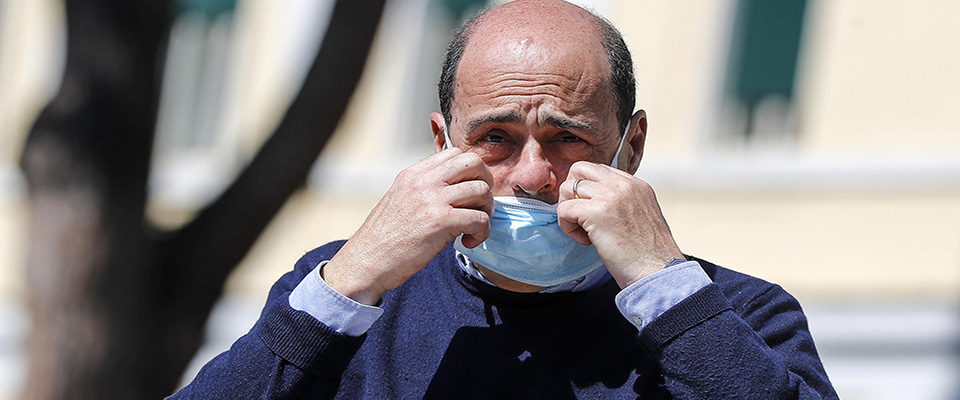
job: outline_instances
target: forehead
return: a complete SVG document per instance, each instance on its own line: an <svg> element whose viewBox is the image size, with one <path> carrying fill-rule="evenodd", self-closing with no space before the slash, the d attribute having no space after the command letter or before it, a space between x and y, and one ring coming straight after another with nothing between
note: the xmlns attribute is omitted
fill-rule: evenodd
<svg viewBox="0 0 960 400"><path fill-rule="evenodd" d="M590 108L612 112L613 96L610 65L593 16L580 8L571 12L508 12L485 16L473 30L458 67L454 99L454 120L460 113L484 106L512 106L520 109L546 102L548 106L569 109Z"/></svg>

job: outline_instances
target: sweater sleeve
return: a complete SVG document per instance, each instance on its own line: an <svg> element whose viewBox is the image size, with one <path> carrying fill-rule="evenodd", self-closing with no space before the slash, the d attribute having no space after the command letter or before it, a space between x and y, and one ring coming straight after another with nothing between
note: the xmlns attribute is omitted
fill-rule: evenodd
<svg viewBox="0 0 960 400"><path fill-rule="evenodd" d="M286 274L273 286L261 316L249 333L238 339L229 350L217 356L205 365L191 383L172 396L172 399L245 398L332 398L337 392L341 376L366 336L354 337L338 333L315 319L307 313L290 308L288 299L290 292L317 263L317 259L330 256L336 249L331 250L326 246L302 257L293 271Z"/></svg>
<svg viewBox="0 0 960 400"><path fill-rule="evenodd" d="M383 308L361 304L338 292L327 284L321 275L322 268L327 264L328 260L323 261L300 282L291 292L289 298L290 305L293 309L306 312L314 318L337 332L352 336L360 336L368 330L383 313Z"/></svg>
<svg viewBox="0 0 960 400"><path fill-rule="evenodd" d="M827 377L818 356L803 313L798 302L780 287L772 285L741 304L733 306L716 284L710 284L667 311L640 331L640 340L649 352L659 361L665 383L675 398L694 399L736 398L741 399L834 399L838 398Z"/></svg>

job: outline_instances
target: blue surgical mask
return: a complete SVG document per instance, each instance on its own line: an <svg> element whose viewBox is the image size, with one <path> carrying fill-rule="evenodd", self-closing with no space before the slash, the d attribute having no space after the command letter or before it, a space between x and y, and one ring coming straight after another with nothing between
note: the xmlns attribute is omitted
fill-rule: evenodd
<svg viewBox="0 0 960 400"><path fill-rule="evenodd" d="M594 246L585 246L572 239L559 227L556 206L535 199L507 197L494 197L494 210L491 217L491 232L489 237L474 249L468 249L462 243L462 235L455 240L455 248L472 261L512 280L537 286L548 287L583 277L603 264ZM626 129L611 164L615 169L626 138ZM449 127L445 126L445 148L452 146L449 134Z"/></svg>
<svg viewBox="0 0 960 400"><path fill-rule="evenodd" d="M473 249L466 248L462 243L462 236L456 239L455 247L472 261L510 279L537 286L551 286L582 277L603 264L594 246L586 246L576 242L559 228L556 206L535 199L511 197L494 197L494 209L491 219L491 234L485 241Z"/></svg>

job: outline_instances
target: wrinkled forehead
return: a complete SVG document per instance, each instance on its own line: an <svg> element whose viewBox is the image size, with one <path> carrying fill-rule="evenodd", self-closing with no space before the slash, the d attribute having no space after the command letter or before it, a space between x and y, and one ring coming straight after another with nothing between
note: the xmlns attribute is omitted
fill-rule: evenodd
<svg viewBox="0 0 960 400"><path fill-rule="evenodd" d="M578 8L582 13L566 13L562 15L529 13L504 13L487 15L475 26L458 67L454 103L468 105L482 99L469 99L472 95L482 94L488 97L498 97L490 91L508 90L516 94L555 94L564 101L590 102L595 106L610 110L613 94L610 65L594 16Z"/></svg>

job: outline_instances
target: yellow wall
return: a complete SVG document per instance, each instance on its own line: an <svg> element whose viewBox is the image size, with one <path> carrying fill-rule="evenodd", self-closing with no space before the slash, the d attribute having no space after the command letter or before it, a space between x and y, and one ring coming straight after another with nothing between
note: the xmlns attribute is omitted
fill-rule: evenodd
<svg viewBox="0 0 960 400"><path fill-rule="evenodd" d="M639 175L653 183L680 244L687 251L783 284L793 290L818 297L899 295L951 297L960 292L960 201L960 136L953 110L960 108L960 75L953 73L960 62L960 28L953 20L960 4L934 0L911 2L853 0L810 2L798 81L796 142L784 147L724 148L711 141L720 128L720 97L734 1L618 1L605 4L634 53L638 79L638 106L647 109L651 124L647 153ZM405 144L407 139L429 134L426 115L406 115L407 89L421 37L436 34L410 27L427 24L422 1L408 0L391 3L370 59L368 70L335 139L324 152L311 191L294 197L232 279L229 290L262 298L266 287L305 250L332 239L345 237L354 231L399 170L433 151L427 146ZM291 91L289 58L303 52L274 45L293 10L283 3L250 0L239 3L236 40L224 128L234 138L223 143L244 155L252 152L277 119ZM0 160L10 172L26 127L56 80L57 46L57 3L5 1L0 85L5 90L0 111ZM6 277L20 276L25 215L22 187L8 184L0 198L0 265ZM0 282L3 293L17 293L23 281L12 277ZM423 120L421 131L396 122L405 118ZM14 11L33 24L10 23Z"/></svg>

